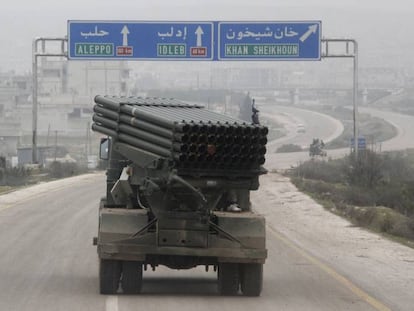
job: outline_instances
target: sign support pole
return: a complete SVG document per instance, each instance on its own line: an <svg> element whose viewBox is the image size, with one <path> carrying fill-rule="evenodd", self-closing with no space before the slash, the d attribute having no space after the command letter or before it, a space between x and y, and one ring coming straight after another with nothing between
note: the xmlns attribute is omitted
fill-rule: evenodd
<svg viewBox="0 0 414 311"><path fill-rule="evenodd" d="M32 163L34 164L38 163L37 152L37 137L38 109L38 57L67 57L67 38L34 38L32 45L32 96ZM55 41L61 42L61 53L49 53L45 52L46 42ZM42 42L42 51L40 54L38 51L38 46L39 42Z"/></svg>
<svg viewBox="0 0 414 311"><path fill-rule="evenodd" d="M353 66L353 81L354 85L353 86L353 109L354 131L354 142L355 158L358 158L358 141L359 143L358 119L359 113L358 115L357 95L358 97L358 45L356 41L354 41L354 56L353 61L354 59Z"/></svg>
<svg viewBox="0 0 414 311"><path fill-rule="evenodd" d="M359 120L358 115L358 58L358 42L354 39L322 39L321 42L323 49L321 58L353 58L353 125L354 147L354 154L356 159L358 156L358 141L359 131L358 124ZM345 43L345 52L341 53L332 52L330 49L334 44L343 46ZM349 46L351 43L353 47L353 50L349 51Z"/></svg>
<svg viewBox="0 0 414 311"><path fill-rule="evenodd" d="M32 86L32 164L37 163L37 118L38 108L37 93L38 89L37 85L38 81L37 72L38 68L37 61L37 47L38 39L33 39L32 52L33 50L32 57L32 81L33 79Z"/></svg>

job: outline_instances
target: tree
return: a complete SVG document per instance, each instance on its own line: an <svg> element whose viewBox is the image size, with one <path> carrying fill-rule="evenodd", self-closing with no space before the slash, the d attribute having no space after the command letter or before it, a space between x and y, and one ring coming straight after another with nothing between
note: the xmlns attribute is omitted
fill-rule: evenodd
<svg viewBox="0 0 414 311"><path fill-rule="evenodd" d="M348 180L351 185L356 185L365 187L369 188L373 188L379 184L383 178L383 160L380 155L370 150L361 150L356 158L354 153L349 156L349 164L347 170L347 174Z"/></svg>

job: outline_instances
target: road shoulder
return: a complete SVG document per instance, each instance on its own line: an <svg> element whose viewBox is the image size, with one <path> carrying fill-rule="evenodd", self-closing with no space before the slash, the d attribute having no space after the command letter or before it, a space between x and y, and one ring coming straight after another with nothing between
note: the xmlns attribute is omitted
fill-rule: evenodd
<svg viewBox="0 0 414 311"><path fill-rule="evenodd" d="M272 173L261 177L261 186L259 191L252 193L252 200L256 210L265 215L268 223L270 225L299 247L328 265L360 287L369 294L393 308L400 310L410 310L414 302L412 291L414 287L414 249L393 242L375 234L354 226L346 220L327 211L308 196L298 191L288 178L275 173Z"/></svg>

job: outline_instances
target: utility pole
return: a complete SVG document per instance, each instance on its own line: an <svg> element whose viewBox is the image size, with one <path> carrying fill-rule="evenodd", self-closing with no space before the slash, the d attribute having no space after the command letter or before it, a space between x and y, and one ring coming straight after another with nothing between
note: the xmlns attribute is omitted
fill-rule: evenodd
<svg viewBox="0 0 414 311"><path fill-rule="evenodd" d="M88 122L86 127L86 131L85 148L85 157L86 165L88 162L88 156L90 153L90 122Z"/></svg>
<svg viewBox="0 0 414 311"><path fill-rule="evenodd" d="M48 129L46 141L46 147L48 147L49 143L50 131L51 127L49 122L48 127Z"/></svg>
<svg viewBox="0 0 414 311"><path fill-rule="evenodd" d="M55 163L57 159L57 146L58 132L59 131L55 130L55 150L54 159Z"/></svg>

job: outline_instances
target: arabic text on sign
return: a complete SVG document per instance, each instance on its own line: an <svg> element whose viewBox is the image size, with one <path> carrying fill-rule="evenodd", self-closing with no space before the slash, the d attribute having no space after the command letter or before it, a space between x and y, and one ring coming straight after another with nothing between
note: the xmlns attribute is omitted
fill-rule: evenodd
<svg viewBox="0 0 414 311"><path fill-rule="evenodd" d="M109 33L109 32L102 30L98 31L98 27L96 26L95 25L94 32L80 32L81 36L83 36L86 40L89 37L102 37L110 34Z"/></svg>
<svg viewBox="0 0 414 311"><path fill-rule="evenodd" d="M173 26L171 26L169 31L167 32L161 33L163 32L158 32L158 37L162 38L163 41L165 39L163 38L180 37L184 40L186 40L187 34L187 27L183 27L183 29L177 29L175 30Z"/></svg>
<svg viewBox="0 0 414 311"><path fill-rule="evenodd" d="M292 27L287 27L287 26L282 29L278 28L274 31L271 30L270 27L266 27L264 32L256 32L250 31L247 27L244 31L240 31L236 34L231 28L226 34L226 38L230 40L236 39L237 40L242 40L245 38L254 38L255 40L259 40L262 38L277 39L279 40L285 38L289 38L294 37L299 35L297 32L293 31Z"/></svg>

